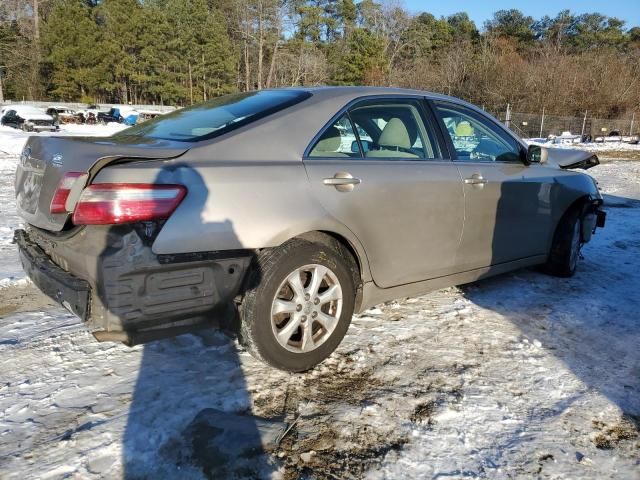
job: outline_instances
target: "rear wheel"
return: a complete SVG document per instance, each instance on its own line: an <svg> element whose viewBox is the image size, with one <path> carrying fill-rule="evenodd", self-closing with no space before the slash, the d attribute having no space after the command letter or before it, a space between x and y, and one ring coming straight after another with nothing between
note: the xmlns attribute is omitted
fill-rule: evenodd
<svg viewBox="0 0 640 480"><path fill-rule="evenodd" d="M574 275L576 270L582 244L582 217L580 208L574 208L565 214L558 226L553 241L548 261L545 266L547 273L557 276L564 277L570 277Z"/></svg>
<svg viewBox="0 0 640 480"><path fill-rule="evenodd" d="M260 256L250 274L250 284L255 286L247 291L241 306L241 321L240 338L242 343L254 356L279 369L298 372L310 369L328 357L340 343L348 328L354 310L356 267L351 255L331 246L298 239L294 239Z"/></svg>

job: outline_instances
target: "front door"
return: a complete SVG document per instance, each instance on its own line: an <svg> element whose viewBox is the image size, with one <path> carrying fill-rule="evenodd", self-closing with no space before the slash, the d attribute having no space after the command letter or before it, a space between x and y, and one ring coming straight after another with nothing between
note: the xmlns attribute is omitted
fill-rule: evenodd
<svg viewBox="0 0 640 480"><path fill-rule="evenodd" d="M548 235L551 227L551 190L553 177L545 174L546 170L539 165L527 166L523 162L524 147L492 119L468 107L450 102L438 101L433 103L457 158L453 161L458 167L464 184L465 212L463 235L457 257L458 269L462 271L489 266L546 253Z"/></svg>
<svg viewBox="0 0 640 480"><path fill-rule="evenodd" d="M377 285L385 288L437 277L451 273L462 232L464 202L462 182L456 167L450 160L444 158L431 121L424 111L422 98L393 98L364 100L356 104L324 131L308 154L305 163L313 192L328 212L351 230L365 248L373 277Z"/></svg>

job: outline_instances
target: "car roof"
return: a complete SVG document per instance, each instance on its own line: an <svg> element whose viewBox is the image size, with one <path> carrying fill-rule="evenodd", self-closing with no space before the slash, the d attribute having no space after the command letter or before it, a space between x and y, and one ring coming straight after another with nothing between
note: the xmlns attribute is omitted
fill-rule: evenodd
<svg viewBox="0 0 640 480"><path fill-rule="evenodd" d="M384 87L340 86L323 86L319 87L290 87L285 90L311 94L308 98L289 107L217 137L200 141L193 146L194 151L185 155L185 159L198 154L197 150L209 148L209 145L215 144L216 155L228 161L239 160L290 161L300 161L310 143L345 108L354 101L379 96L400 96L425 97L431 100L445 100L465 105L474 110L481 111L478 107L453 97L420 90Z"/></svg>
<svg viewBox="0 0 640 480"><path fill-rule="evenodd" d="M459 102L464 101L458 98L429 91L395 87L355 86L315 86L311 87L290 87L285 89L311 93L312 95L322 97L339 96L352 94L355 99L362 96L390 95L423 96L432 99L452 100Z"/></svg>
<svg viewBox="0 0 640 480"><path fill-rule="evenodd" d="M337 105L341 103L344 104L363 97L388 96L392 95L405 96L418 96L425 97L431 100L439 100L453 102L464 105L474 110L481 111L479 107L464 100L459 98L429 91L394 87L356 86L314 86L310 87L289 87L283 89L301 92L307 92L313 96L304 102L305 104L321 102L330 102L335 101ZM282 89L272 89L275 90L284 90Z"/></svg>

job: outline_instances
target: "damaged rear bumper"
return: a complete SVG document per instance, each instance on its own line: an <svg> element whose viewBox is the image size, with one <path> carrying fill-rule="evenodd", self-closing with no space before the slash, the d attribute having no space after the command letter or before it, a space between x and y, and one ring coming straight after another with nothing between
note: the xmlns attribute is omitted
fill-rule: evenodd
<svg viewBox="0 0 640 480"><path fill-rule="evenodd" d="M120 227L116 229L86 231L75 237L59 240L37 230L16 230L14 238L18 246L24 270L41 291L85 321L98 340L122 341L131 345L191 331L209 325L215 325L220 316L228 312L234 298L240 291L252 257L249 251L227 252L210 252L176 256L158 256L153 253L149 243L132 227Z"/></svg>
<svg viewBox="0 0 640 480"><path fill-rule="evenodd" d="M17 230L14 234L14 242L18 245L20 261L25 272L37 287L46 295L66 308L81 319L86 320L88 311L90 288L87 282L72 275L58 267L45 253L39 246L31 242L24 230Z"/></svg>

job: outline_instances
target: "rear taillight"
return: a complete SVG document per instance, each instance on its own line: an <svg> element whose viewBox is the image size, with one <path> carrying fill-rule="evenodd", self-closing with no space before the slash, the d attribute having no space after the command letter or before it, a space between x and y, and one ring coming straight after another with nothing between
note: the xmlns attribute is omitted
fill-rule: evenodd
<svg viewBox="0 0 640 480"><path fill-rule="evenodd" d="M69 213L66 207L66 203L72 188L75 182L80 176L85 175L81 172L67 172L60 181L51 201L50 208L50 213L54 214L63 213Z"/></svg>
<svg viewBox="0 0 640 480"><path fill-rule="evenodd" d="M131 184L105 184L92 184L83 191L75 207L73 218L73 223L77 225L104 225L153 220L168 218L178 206L186 194L187 190L183 185Z"/></svg>

